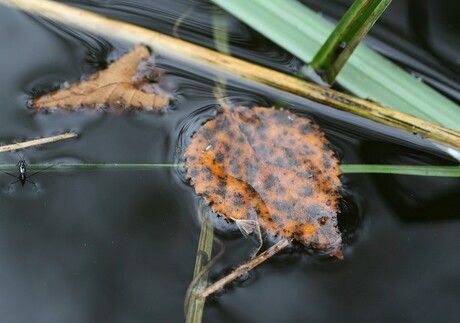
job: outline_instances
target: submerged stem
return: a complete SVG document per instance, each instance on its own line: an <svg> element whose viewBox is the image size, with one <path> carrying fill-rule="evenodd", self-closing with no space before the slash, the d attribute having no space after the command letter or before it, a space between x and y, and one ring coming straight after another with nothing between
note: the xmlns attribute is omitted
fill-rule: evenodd
<svg viewBox="0 0 460 323"><path fill-rule="evenodd" d="M287 239L283 239L278 242L274 245L262 253L236 269L231 273L211 285L198 295L198 298L203 300L207 297L237 278L255 267L260 264L264 262L288 246L292 242Z"/></svg>
<svg viewBox="0 0 460 323"><path fill-rule="evenodd" d="M102 163L99 164L93 163L89 164L56 164L52 167L50 167L52 164L29 164L27 168L31 170L37 171L50 166L42 172L74 171L81 171L104 170L143 170L160 169L179 168L184 166L184 164L126 164L110 163L106 164ZM18 166L15 164L0 164L0 170L16 170Z"/></svg>
<svg viewBox="0 0 460 323"><path fill-rule="evenodd" d="M427 176L460 177L460 166L432 166L410 165L384 165L362 164L343 164L339 166L344 174L357 173L372 173ZM157 169L163 169L180 168L186 166L182 164L124 164L111 163L107 164L57 164L50 168L50 164L28 164L28 170L35 171L51 172L66 171L82 171L105 170L128 170L139 171ZM17 164L0 164L0 170L17 170Z"/></svg>
<svg viewBox="0 0 460 323"><path fill-rule="evenodd" d="M209 224L208 213L204 218L201 229L200 238L197 253L193 279L190 284L185 295L184 308L187 323L201 323L205 303L206 299L200 299L197 295L205 290L208 280L208 272L212 265L224 254L224 245L220 240L213 236L213 227ZM213 9L212 17L213 21L213 36L216 48L221 52L228 54L230 53L227 30L227 16L222 14L224 13L217 7ZM226 105L224 95L227 79L219 74L218 80L214 88L214 94L216 98L222 106ZM213 240L215 240L220 247L219 253L213 258L209 260L212 254Z"/></svg>
<svg viewBox="0 0 460 323"><path fill-rule="evenodd" d="M208 280L208 271L212 266L223 254L225 249L223 243L213 235L213 228L208 219L207 215L202 223L196 259L193 278L188 287L185 295L184 304L184 310L187 323L196 323L201 322L205 301L204 299L200 299L198 295L205 290ZM216 241L220 248L218 254L212 258L212 253L213 241Z"/></svg>

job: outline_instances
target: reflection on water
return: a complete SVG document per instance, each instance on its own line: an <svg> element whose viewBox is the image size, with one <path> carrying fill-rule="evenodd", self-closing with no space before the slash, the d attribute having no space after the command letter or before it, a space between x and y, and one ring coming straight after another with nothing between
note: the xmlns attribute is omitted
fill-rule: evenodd
<svg viewBox="0 0 460 323"><path fill-rule="evenodd" d="M182 307L184 294L192 275L199 233L198 211L201 203L179 170L42 173L34 178L40 189L37 194L30 186L18 187L9 194L0 194L0 287L0 310L2 322L120 322L183 321ZM458 315L460 257L458 253L460 223L454 195L458 193L459 181L455 179L356 174L343 176L345 200L339 220L346 244L343 261L315 256L299 248L286 251L260 267L209 301L205 311L205 322L354 321L414 321L451 320ZM29 163L40 163L78 160L89 163L172 163L182 161L182 153L194 131L215 114L217 104L212 94L215 77L206 71L157 56L158 66L167 71L164 85L174 93L174 101L167 112L159 114L141 112L121 115L84 111L72 113L33 113L25 106L31 90L39 91L84 78L129 49L129 45L76 31L0 7L0 38L9 45L1 47L2 76L0 80L1 106L0 142L8 143L70 131L81 133L80 138L24 151ZM400 133L293 96L235 79L230 79L226 94L234 104L269 106L281 102L298 114L313 118L323 129L344 163L407 163L449 165L453 161L429 147L420 138ZM169 33L175 20L189 9L190 1L135 1L71 1L87 8ZM233 53L286 72L292 72L297 60L231 18L230 33ZM212 47L209 5L205 2L193 1L195 9L184 21L179 32L182 37ZM238 234L221 232L228 251L211 273L211 280L220 277L245 260L253 246ZM2 153L0 163L17 163L15 153ZM11 178L0 174L0 188L7 186Z"/></svg>

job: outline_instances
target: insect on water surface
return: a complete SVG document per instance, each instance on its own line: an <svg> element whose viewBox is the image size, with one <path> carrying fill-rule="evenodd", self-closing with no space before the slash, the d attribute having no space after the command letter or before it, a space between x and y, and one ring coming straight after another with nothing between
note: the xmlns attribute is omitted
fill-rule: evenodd
<svg viewBox="0 0 460 323"><path fill-rule="evenodd" d="M26 182L27 182L33 185L36 191L38 191L38 188L35 182L29 180L29 178L41 172L54 166L56 165L54 164L49 166L29 175L28 173L27 175L27 167L28 165L25 160L24 157L17 153L20 159L17 164L18 170L18 174L15 174L8 172L2 170L1 172L3 173L11 176L17 178L17 180L12 182L9 184L7 192L9 192L11 188L11 186L19 182L20 182L22 186L23 188Z"/></svg>

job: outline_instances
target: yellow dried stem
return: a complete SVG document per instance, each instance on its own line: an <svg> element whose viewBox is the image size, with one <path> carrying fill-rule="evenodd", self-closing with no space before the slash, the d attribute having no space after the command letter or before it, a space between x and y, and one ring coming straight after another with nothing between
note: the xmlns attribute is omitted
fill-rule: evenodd
<svg viewBox="0 0 460 323"><path fill-rule="evenodd" d="M153 47L155 51L169 57L199 63L243 77L332 107L358 115L371 120L429 138L460 149L460 132L405 114L366 100L361 99L301 80L295 77L271 70L242 60L218 53L209 49L196 45L153 31L127 23L107 18L100 15L47 0L0 0L1 3L41 16L81 29L115 38L136 44L143 43Z"/></svg>

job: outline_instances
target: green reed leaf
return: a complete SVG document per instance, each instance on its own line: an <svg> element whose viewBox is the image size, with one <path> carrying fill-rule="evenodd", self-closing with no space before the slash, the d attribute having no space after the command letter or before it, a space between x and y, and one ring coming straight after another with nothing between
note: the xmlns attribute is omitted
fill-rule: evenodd
<svg viewBox="0 0 460 323"><path fill-rule="evenodd" d="M431 166L409 165L383 165L361 164L342 164L340 167L343 173L371 173L394 174L408 175L427 176L437 176L460 177L460 166ZM61 171L95 171L99 170L142 171L158 169L163 169L182 168L185 164L119 164L114 163L110 164L32 164L28 165L28 171L58 172ZM0 164L0 170L12 172L17 171L17 164Z"/></svg>
<svg viewBox="0 0 460 323"><path fill-rule="evenodd" d="M355 49L370 29L385 10L391 2L391 0L356 0L339 22L333 31L312 60L310 67L314 70L329 84L334 83L335 79L353 53Z"/></svg>
<svg viewBox="0 0 460 323"><path fill-rule="evenodd" d="M336 79L339 84L358 96L371 99L391 108L440 124L453 129L460 130L460 107L453 102L400 68L365 45L361 43ZM311 62L314 56L335 28L331 23L296 0L244 0L212 0L217 4L306 63Z"/></svg>
<svg viewBox="0 0 460 323"><path fill-rule="evenodd" d="M425 176L455 177L460 177L460 166L422 166L400 165L360 165L356 164L354 165L342 165L340 166L343 173L367 173L390 174Z"/></svg>

